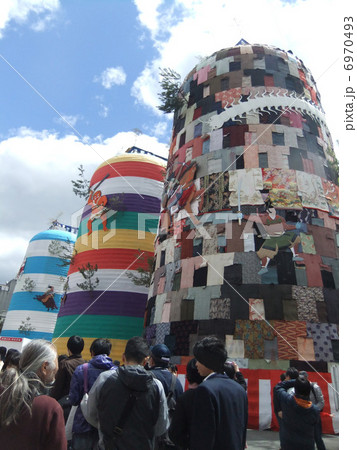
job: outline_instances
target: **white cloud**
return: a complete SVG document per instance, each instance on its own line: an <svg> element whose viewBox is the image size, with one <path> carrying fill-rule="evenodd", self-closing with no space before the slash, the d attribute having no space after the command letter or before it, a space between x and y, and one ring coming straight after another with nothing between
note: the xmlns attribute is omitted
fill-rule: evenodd
<svg viewBox="0 0 357 450"><path fill-rule="evenodd" d="M163 0L150 0L150 3L146 0L135 0L136 6L139 12L139 16L138 18L141 23L151 32L152 36L155 36L158 30L159 26L158 15L159 15L158 11L158 7L163 3Z"/></svg>
<svg viewBox="0 0 357 450"><path fill-rule="evenodd" d="M40 19L36 22L31 25L30 27L33 31L38 32L42 32L46 30L52 25L55 15L53 14L49 14L44 17Z"/></svg>
<svg viewBox="0 0 357 450"><path fill-rule="evenodd" d="M100 82L105 89L109 89L116 85L120 85L125 84L126 78L126 74L121 66L116 66L118 67L113 67L105 69L100 75L101 76L95 76L93 81L96 82Z"/></svg>
<svg viewBox="0 0 357 450"><path fill-rule="evenodd" d="M25 255L29 242L29 240L21 237L14 237L9 239L9 235L5 233L0 233L0 244L2 251L2 255L0 259L0 264L1 284L9 281L15 277L19 269Z"/></svg>
<svg viewBox="0 0 357 450"><path fill-rule="evenodd" d="M336 74L338 63L334 62L341 57L340 36L337 30L336 21L340 15L343 24L343 8L339 9L339 4L333 0L300 0L290 3L279 0L256 0L249 2L241 0L226 0L218 2L210 2L209 6L204 1L177 0L168 7L180 13L175 15L176 22L168 27L167 14L168 8L157 1L155 11L146 7L144 0L136 1L139 12L140 23L149 31L160 56L147 64L134 83L131 92L137 101L151 108L158 115L159 67L170 67L185 77L198 62L197 56L205 57L221 49L234 46L242 37L249 42L274 45L285 50L290 50L301 59L311 71L316 81L322 97L322 104L326 111L327 119L333 138L337 139L335 124L341 122L339 118L340 111L336 111L335 95L331 95L331 87L337 88ZM164 30L168 34L164 36L158 30Z"/></svg>
<svg viewBox="0 0 357 450"><path fill-rule="evenodd" d="M100 108L99 113L98 113L100 117L104 118L108 117L109 111L109 107L103 104L100 104Z"/></svg>
<svg viewBox="0 0 357 450"><path fill-rule="evenodd" d="M119 133L112 137L104 140L99 136L93 139L85 138L89 145L83 144L74 134L61 137L47 130L37 131L24 127L12 132L12 136L0 141L0 156L2 172L0 188L0 229L0 246L2 250L0 257L0 282L8 281L16 275L25 254L29 240L37 233L49 227L51 219L62 213L59 222L70 224L72 214L84 206L84 201L73 194L71 181L78 178L78 165L83 164L86 178L90 179L96 168L106 160L126 150L134 145L162 156L167 156L168 148L155 137L143 134L139 135L132 131Z"/></svg>
<svg viewBox="0 0 357 450"><path fill-rule="evenodd" d="M51 22L55 16L55 13L60 9L60 0L2 0L0 7L0 38L1 38L6 27L13 21L18 24L22 25L29 21L31 13L36 14L35 22L31 24L31 28L35 31L43 31Z"/></svg>
<svg viewBox="0 0 357 450"><path fill-rule="evenodd" d="M83 119L81 115L71 115L61 114L61 116L59 117L55 117L54 122L65 126L75 127L79 119Z"/></svg>
<svg viewBox="0 0 357 450"><path fill-rule="evenodd" d="M159 122L154 126L153 131L154 135L157 136L163 136L166 134L168 126L168 123L166 122Z"/></svg>
<svg viewBox="0 0 357 450"><path fill-rule="evenodd" d="M140 75L135 81L131 89L131 95L135 98L137 102L145 105L151 108L153 112L157 115L163 115L163 113L158 110L157 107L160 103L158 97L158 93L160 89L159 79L157 75L159 72L159 61L157 60L147 65Z"/></svg>

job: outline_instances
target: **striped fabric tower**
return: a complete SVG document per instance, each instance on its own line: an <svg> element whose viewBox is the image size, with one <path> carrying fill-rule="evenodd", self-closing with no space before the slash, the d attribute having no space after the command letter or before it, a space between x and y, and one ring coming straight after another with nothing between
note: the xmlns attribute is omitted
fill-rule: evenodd
<svg viewBox="0 0 357 450"><path fill-rule="evenodd" d="M51 229L35 235L30 242L21 268L1 334L2 337L9 337L51 340L57 317L69 267L69 265L64 264L62 246L66 249L65 254L71 254L75 240L75 235L65 231Z"/></svg>
<svg viewBox="0 0 357 450"><path fill-rule="evenodd" d="M135 335L141 335L143 330L143 321L148 290L146 286L136 285L128 274L138 275L138 268L148 269L148 257L154 256L154 241L157 229L165 168L157 159L145 155L128 153L110 159L97 168L91 180L89 200L84 209L75 246L75 256L69 271L67 296L60 309L54 336L59 353L65 353L68 337L74 334L82 336L85 341L84 357L90 358L89 349L92 340L99 337L109 338L113 343L111 358L120 360L127 340ZM79 270L87 267L93 270L93 275L87 282Z"/></svg>
<svg viewBox="0 0 357 450"><path fill-rule="evenodd" d="M311 372L311 378L318 372L325 391L338 363L338 271L339 221L338 200L339 190L332 142L314 78L302 61L291 53L269 45L252 45L242 42L233 47L220 50L199 62L186 77L182 85L181 106L175 111L158 236L155 245L156 265L149 293L146 320L146 339L151 344L165 343L172 350L174 364L185 364L191 356L194 343L208 335L217 335L226 342L229 358L237 361L248 381L250 418L248 426L266 428L277 426L275 416L257 412L271 410L271 386L290 365ZM338 415L323 418L324 430L331 432L338 430ZM333 411L336 406L331 404L325 409ZM259 390L264 388L265 395L260 395Z"/></svg>

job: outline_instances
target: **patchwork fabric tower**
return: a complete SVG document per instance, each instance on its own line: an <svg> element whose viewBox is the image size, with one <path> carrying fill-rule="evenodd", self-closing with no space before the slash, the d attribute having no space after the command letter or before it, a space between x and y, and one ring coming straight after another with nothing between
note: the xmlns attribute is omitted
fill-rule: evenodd
<svg viewBox="0 0 357 450"><path fill-rule="evenodd" d="M318 381L328 403L332 368L338 360L338 180L332 143L314 78L303 62L291 53L266 45L250 45L244 42L232 48L220 50L196 65L183 81L181 105L175 112L158 235L155 244L156 264L148 299L145 336L150 344L165 343L172 350L175 364L185 364L196 341L207 335L217 335L225 341L230 359L236 360L248 380L250 408L250 427L276 427L271 408L271 390L282 372L291 365L311 373L310 379ZM336 430L336 420L324 419L324 429ZM318 377L324 372L324 381Z"/></svg>
<svg viewBox="0 0 357 450"><path fill-rule="evenodd" d="M66 231L51 229L37 234L31 239L22 265L18 274L18 278L1 333L1 337L40 339L51 340L54 330L69 267L68 255L72 253L76 235Z"/></svg>
<svg viewBox="0 0 357 450"><path fill-rule="evenodd" d="M72 263L69 271L67 292L59 312L54 338L59 353L65 353L68 337L77 334L85 339L84 358L90 358L89 349L93 339L101 337L110 339L113 344L111 358L120 360L128 339L143 332L143 324L148 287L134 282L133 276L140 280L140 270L149 271L154 252L154 241L157 231L165 170L159 159L144 154L126 153L105 161L93 174L90 184L90 195L82 215Z"/></svg>

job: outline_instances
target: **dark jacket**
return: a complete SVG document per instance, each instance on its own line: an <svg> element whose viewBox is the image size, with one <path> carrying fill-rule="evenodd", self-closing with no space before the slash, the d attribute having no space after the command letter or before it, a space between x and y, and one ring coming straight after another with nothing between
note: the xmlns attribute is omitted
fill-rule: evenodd
<svg viewBox="0 0 357 450"><path fill-rule="evenodd" d="M287 393L287 390L295 385L295 380L288 380L277 384L274 388L274 393L276 397L279 407L282 412L281 428L280 432L281 446L283 450L314 450L315 446L314 441L314 428L318 421L319 417L319 412L315 405L311 405L309 408L305 408L297 404L294 396Z"/></svg>
<svg viewBox="0 0 357 450"><path fill-rule="evenodd" d="M169 436L173 443L181 448L188 449L189 447L190 425L192 418L192 414L195 395L196 389L187 389L178 399L176 404L176 408L172 418L169 430Z"/></svg>
<svg viewBox="0 0 357 450"><path fill-rule="evenodd" d="M156 367L151 367L150 370L154 373L156 378L161 382L164 388L165 394L167 397L171 384L172 380L173 379L171 378L176 376L166 368L160 367L154 366ZM183 393L183 388L181 383L177 377L174 392L174 396L176 401Z"/></svg>
<svg viewBox="0 0 357 450"><path fill-rule="evenodd" d="M243 375L243 374L239 371L235 373L235 375L234 380L240 384L244 389L246 392L247 390L247 384Z"/></svg>
<svg viewBox="0 0 357 450"><path fill-rule="evenodd" d="M237 382L232 380L225 374L214 373L202 382L195 390L195 400L192 406L192 417L190 429L190 450L212 449L217 450L242 450L245 446L248 411L247 395L243 387Z"/></svg>
<svg viewBox="0 0 357 450"><path fill-rule="evenodd" d="M81 355L71 355L60 363L59 369L56 375L55 383L52 389L51 388L50 396L58 400L69 394L70 388L71 379L74 372L76 368L80 365L84 364L85 360L83 359Z"/></svg>
<svg viewBox="0 0 357 450"><path fill-rule="evenodd" d="M90 394L88 404L88 420L94 424L99 422L100 434L100 448L126 449L151 450L154 444L154 436L163 434L167 430L168 422L166 400L163 388L160 382L154 379L152 375L141 366L137 365L123 365L116 370L104 373L99 377ZM126 405L130 394L134 394L136 399L129 412ZM123 433L119 436L115 436L114 429L118 424L122 425ZM126 420L124 424L119 423L124 414Z"/></svg>
<svg viewBox="0 0 357 450"><path fill-rule="evenodd" d="M116 367L113 363L111 358L104 354L95 356L89 361L88 366L87 378L88 380L88 391L90 389L98 377L102 372ZM70 401L72 405L79 405L84 395L84 387L83 364L76 368L73 374L70 387ZM79 406L76 412L73 424L73 433L83 433L94 430L94 429L85 419Z"/></svg>

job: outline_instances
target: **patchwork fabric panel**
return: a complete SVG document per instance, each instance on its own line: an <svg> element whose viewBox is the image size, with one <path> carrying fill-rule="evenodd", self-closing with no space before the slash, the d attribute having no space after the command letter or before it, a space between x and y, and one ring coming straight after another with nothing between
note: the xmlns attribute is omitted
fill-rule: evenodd
<svg viewBox="0 0 357 450"><path fill-rule="evenodd" d="M297 337L297 342L298 360L315 361L314 343L312 338L301 337Z"/></svg>
<svg viewBox="0 0 357 450"><path fill-rule="evenodd" d="M210 305L209 318L212 319L218 319L216 318L225 319L230 319L230 314L231 302L230 298L225 298L221 299L211 299Z"/></svg>
<svg viewBox="0 0 357 450"><path fill-rule="evenodd" d="M172 322L170 327L171 335L175 335L175 343L173 351L173 354L178 355L188 355L189 353L190 339L190 335L198 333L197 332L198 321L181 321L179 322Z"/></svg>
<svg viewBox="0 0 357 450"><path fill-rule="evenodd" d="M330 327L328 323L307 323L306 330L307 328L307 335L312 338L314 343L315 357L317 361L324 361L329 362L334 360L333 355L333 351L331 339L330 334Z"/></svg>
<svg viewBox="0 0 357 450"><path fill-rule="evenodd" d="M277 335L278 345L278 353L279 359L298 359L298 355L297 340L298 337L306 337L306 322L300 321L270 321L271 325L273 326L275 331Z"/></svg>
<svg viewBox="0 0 357 450"><path fill-rule="evenodd" d="M276 336L273 340L269 340L265 339L264 342L264 359L267 360L277 360L278 358L278 343L277 338Z"/></svg>
<svg viewBox="0 0 357 450"><path fill-rule="evenodd" d="M228 356L228 357L235 358L244 358L244 341L242 340L235 339L234 340L233 335L226 335L226 348Z"/></svg>
<svg viewBox="0 0 357 450"><path fill-rule="evenodd" d="M155 324L147 327L146 327L144 336L149 346L154 345L156 334L156 329L157 325Z"/></svg>
<svg viewBox="0 0 357 450"><path fill-rule="evenodd" d="M304 233L300 233L300 236L302 248L303 253L310 254L316 254L316 250L315 248L313 236Z"/></svg>
<svg viewBox="0 0 357 450"><path fill-rule="evenodd" d="M283 302L283 308L284 320L291 321L293 321L298 320L297 301L295 300L284 299Z"/></svg>
<svg viewBox="0 0 357 450"><path fill-rule="evenodd" d="M186 77L182 86L187 102L175 111L174 120L156 248L156 265L152 280L147 308L147 323L155 323L159 326L151 340L169 343L175 355L188 356L197 340L205 336L216 335L226 342L230 357L249 361L251 367L259 368L261 363L253 361L276 361L274 368L294 361L304 367L304 359L323 369L338 354L338 237L339 191L336 174L326 155L332 148L332 141L320 103L320 96L312 75L299 59L290 53L268 45L256 46L245 43L215 53L199 62ZM167 319L169 313L171 322L169 326L157 323ZM196 322L196 328L188 324Z"/></svg>
<svg viewBox="0 0 357 450"><path fill-rule="evenodd" d="M311 288L303 286L292 286L292 297L297 301L297 305L298 319L303 320L310 322L319 322L318 314L317 309L316 302L324 300L323 295L322 289L316 288Z"/></svg>
<svg viewBox="0 0 357 450"><path fill-rule="evenodd" d="M262 299L258 299L250 298L249 301L249 319L252 320L264 320L265 318L264 300Z"/></svg>
<svg viewBox="0 0 357 450"><path fill-rule="evenodd" d="M234 338L244 340L245 359L246 358L260 359L264 357L264 339L268 339L270 340L274 339L274 331L265 321L237 320L235 329Z"/></svg>
<svg viewBox="0 0 357 450"><path fill-rule="evenodd" d="M168 322L166 323L160 323L156 324L156 328L155 345L158 344L164 344L165 338L165 336L170 334L170 323Z"/></svg>

